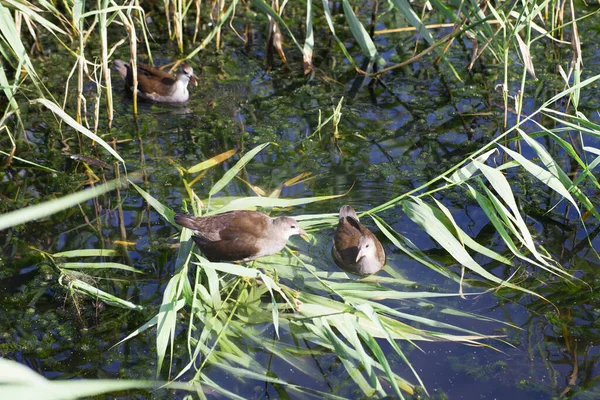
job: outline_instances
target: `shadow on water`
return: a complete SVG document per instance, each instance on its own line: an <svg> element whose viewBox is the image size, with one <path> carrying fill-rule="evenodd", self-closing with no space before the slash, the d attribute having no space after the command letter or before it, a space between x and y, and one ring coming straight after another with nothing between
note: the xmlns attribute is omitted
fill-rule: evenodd
<svg viewBox="0 0 600 400"><path fill-rule="evenodd" d="M312 178L282 190L281 196L290 198L347 193L344 197L292 210L299 214L336 213L344 203L365 211L413 189L454 165L502 130L501 93L492 89L497 71L484 68L464 83L444 81L434 70L416 67L392 75L382 84L353 88L347 67L334 76L345 85L323 79L307 83L296 73L283 70L264 75L259 61L252 64L242 56L203 55L204 72L190 102L179 108L141 102L137 125L132 121L130 100L117 88L116 117L111 130L104 130L103 138L117 148L131 170L141 173L139 183L159 201L180 212L186 195L177 166L189 167L233 148L245 151L265 142L276 143L259 154L245 169L241 177L269 193L281 183L306 171ZM2 310L0 352L51 378L150 378L156 373L155 334L150 330L114 348L110 347L147 321L149 312L122 311L68 292L57 284L56 271L42 253L97 248L118 249L121 256L109 259L142 270L143 274L113 271L93 283L116 296L153 309L159 305L165 286L175 269L177 230L160 217L132 188L122 188L117 198L114 192L50 218L14 228L0 238L3 266L0 273L0 306ZM516 183L534 190L523 194L523 207L547 251L568 267L579 269L581 281L567 284L542 275L532 276L525 267L516 271L485 260L477 260L498 276L508 279L514 276L524 287L535 288L560 309L560 314L546 301L503 290L491 293L483 282L471 281L477 296L440 298L417 304L408 301L386 300L387 306L483 333L506 336L501 340L488 342L497 349L469 347L451 342L419 344L422 351L407 343L399 344L421 376L433 398L469 399L480 398L543 399L576 391L595 395L598 331L595 285L598 281L598 261L579 225L564 223L565 205L544 213L553 202L548 191L515 176ZM42 159L59 173L14 166L7 170L2 183L2 210L16 209L89 184L113 179L114 170L87 166L68 155L83 153L88 144L30 106L26 117L29 146L22 158ZM327 349L309 346L287 331L278 340L271 323L267 322L247 326L255 335L238 339L240 345L273 376L295 384L349 398L362 396L339 361ZM388 257L388 267L379 276L399 290L457 293L460 285L415 262L381 235ZM470 235L502 252L502 248L476 205L459 190L436 194ZM461 268L397 208L381 213L381 217L431 257L445 265L458 278ZM286 387L242 379L211 368L206 373L219 384L247 398L286 397ZM330 255L333 226L316 233L313 246L292 241L304 253L323 262L317 267L336 280L359 279L338 269ZM345 105L337 139L329 126L316 133L320 112L328 116L343 95L352 98ZM210 188L233 163L228 161L209 170L193 187L200 197L206 197ZM177 332L172 370L179 371L187 362L186 340ZM236 179L224 189L223 196L254 196L251 187ZM466 319L449 312L458 310L513 323L518 329L489 320ZM182 398L181 394L161 392L150 395L143 391L128 393L127 398ZM300 366L293 366L264 348L287 348ZM280 277L296 290L303 291L308 274ZM392 356L393 368L400 376L411 376L411 370ZM597 228L589 233L592 245L598 245ZM100 151L90 147L88 155L102 159ZM454 61L459 65L469 61L459 53ZM376 232L375 223L365 216L365 223ZM380 343L385 352L393 352L386 343ZM218 67L226 62L226 74ZM265 343L253 341L258 334Z"/></svg>

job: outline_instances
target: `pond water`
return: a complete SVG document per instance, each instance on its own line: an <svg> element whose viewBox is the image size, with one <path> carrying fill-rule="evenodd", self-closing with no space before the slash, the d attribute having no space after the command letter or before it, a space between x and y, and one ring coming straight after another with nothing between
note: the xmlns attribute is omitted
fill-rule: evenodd
<svg viewBox="0 0 600 400"><path fill-rule="evenodd" d="M260 34L252 47L242 47L231 38L221 53L203 52L189 63L198 70L201 65L200 84L185 107L141 103L137 123L133 120L131 101L114 74L115 119L110 130L105 118L100 119L99 135L113 143L139 185L174 211L182 211L188 198L177 165L189 167L233 148L241 154L263 143L272 143L247 165L240 178L270 193L285 181L307 172L311 178L281 190L283 199L346 194L342 197L278 212L293 215L337 213L341 205L350 204L363 212L418 187L456 164L503 131L501 68L481 62L471 73L461 72L462 83L443 65L416 63L384 75L385 87L365 83L353 93L354 69L327 51L315 52L315 64L322 67L308 83L296 58L289 69L281 65L266 73L264 61L264 39ZM119 345L112 347L155 315L167 283L175 272L179 231L160 216L131 186L42 220L6 230L0 236L2 270L0 274L0 353L51 379L153 379L156 371L156 332L153 328ZM600 397L597 372L598 348L597 301L598 259L593 249L598 243L594 221L584 231L574 212L562 202L556 208L552 192L526 176L513 175L514 185L529 225L547 252L589 285L569 284L524 265L518 272L483 259L477 260L495 275L508 279L515 271L520 284L545 296L550 302L509 290L494 291L476 277L464 291L478 295L458 298L459 284L420 264L380 235L388 256L388 269L411 283L397 289L446 293L454 296L429 299L427 307L410 301L386 300L386 305L498 338L481 341L489 347L474 347L452 342L419 343L420 350L405 342L399 344L434 399L545 399L563 396L583 399ZM1 175L2 209L6 211L79 190L97 177L99 182L114 178L114 171L87 168L67 154L85 154L111 162L106 155L37 107L24 105L28 144L21 142L19 156L56 169L55 173L13 165ZM125 311L82 297L73 298L57 281L57 270L39 253L99 248L126 250L116 261L142 270L142 275L120 271L93 283L107 292L145 307L145 311ZM348 398L365 397L333 354L302 355L297 361L321 372L321 376L308 375L249 340L243 347L260 365L288 383ZM478 206L461 188L435 193L468 234L498 251L504 250ZM399 205L378 215L417 247L459 277L461 267L406 215ZM204 373L217 384L245 398L304 398L283 386L240 377L209 367ZM318 260L322 269L338 272L329 252L332 226L314 232L312 246L292 238L293 245ZM600 28L593 18L582 22L586 35L582 42L587 76L600 73ZM528 115L559 88L554 73L538 69L538 81L528 87L529 94L523 113ZM64 89L65 67L57 54L38 67L58 94ZM213 185L238 160L237 156L209 170L193 187L203 199ZM306 348L286 331L278 340L271 322L249 327L270 342ZM185 392L141 390L117 393L106 398L184 398ZM344 98L338 138L334 138L332 124L317 132L320 111L327 118ZM185 339L180 331L174 347L172 372L181 370L188 362ZM592 121L599 122L597 92L582 92L581 108ZM256 196L248 184L235 178L218 196ZM468 48L455 47L449 57L457 71L464 71L470 59ZM396 356L390 356L394 372L417 384L409 368ZM176 57L161 43L153 43L155 60L159 64ZM484 316L490 320L462 318L445 312L449 308ZM388 36L378 41L410 48L404 37ZM571 59L556 49L549 50L564 65ZM90 114L95 86L86 86ZM120 48L115 58L128 59L127 48ZM392 354L391 345L380 341L384 353ZM508 91L515 94L519 84L517 76ZM375 223L366 216L363 222L376 232ZM547 70L555 68L553 57L547 56ZM544 49L539 45L538 62L544 62ZM167 378L168 367L163 366L162 380ZM222 395L208 390L209 398ZM505 162L497 154L493 163ZM509 114L509 127L516 119Z"/></svg>

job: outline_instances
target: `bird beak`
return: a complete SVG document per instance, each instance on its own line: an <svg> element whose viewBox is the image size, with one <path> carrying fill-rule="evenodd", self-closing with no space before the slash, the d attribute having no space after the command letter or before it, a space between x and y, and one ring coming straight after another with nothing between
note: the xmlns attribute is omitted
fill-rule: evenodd
<svg viewBox="0 0 600 400"><path fill-rule="evenodd" d="M300 229L299 234L305 241L310 242L310 237L301 227Z"/></svg>
<svg viewBox="0 0 600 400"><path fill-rule="evenodd" d="M358 253L356 258L355 263L358 263L361 258L365 255L363 249L360 249Z"/></svg>
<svg viewBox="0 0 600 400"><path fill-rule="evenodd" d="M198 85L198 83L196 78L193 74L190 78L190 82L195 86L193 87L197 87Z"/></svg>

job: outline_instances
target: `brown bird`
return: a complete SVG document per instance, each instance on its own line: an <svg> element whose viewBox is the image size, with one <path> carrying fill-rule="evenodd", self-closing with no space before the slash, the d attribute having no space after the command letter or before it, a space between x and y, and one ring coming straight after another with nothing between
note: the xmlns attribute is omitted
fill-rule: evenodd
<svg viewBox="0 0 600 400"><path fill-rule="evenodd" d="M175 220L179 225L191 229L194 234L193 238L204 255L211 261L247 261L279 252L284 248L290 236L298 234L304 237L308 236L306 232L300 227L296 220L290 217L284 217L272 218L265 214L257 211L240 210L204 217L198 217L182 214L175 214Z"/></svg>
<svg viewBox="0 0 600 400"><path fill-rule="evenodd" d="M371 231L359 222L359 219L354 209L347 204L340 208L339 221L334 237L333 250L335 261L344 269L350 272L362 275L373 274L382 269L385 264L386 258L384 249L380 242Z"/></svg>
<svg viewBox="0 0 600 400"><path fill-rule="evenodd" d="M181 64L175 77L166 72L154 67L141 63L137 63L137 76L138 82L137 93L139 97L143 99L157 102L178 103L186 102L189 98L189 94L187 86L190 81L196 86L196 81L194 76L192 67L185 64ZM133 90L133 76L131 64L118 59L113 62L113 68L123 78L129 90Z"/></svg>

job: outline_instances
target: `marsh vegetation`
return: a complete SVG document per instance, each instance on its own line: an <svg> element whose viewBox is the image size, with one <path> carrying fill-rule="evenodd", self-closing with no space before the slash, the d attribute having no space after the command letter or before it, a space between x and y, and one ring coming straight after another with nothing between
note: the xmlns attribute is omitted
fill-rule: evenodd
<svg viewBox="0 0 600 400"><path fill-rule="evenodd" d="M510 3L372 1L266 2L261 0L205 2L176 0L113 2L0 0L0 76L2 116L0 120L0 294L0 355L0 398L74 398L97 395L112 398L362 398L536 398L594 396L596 392L598 260L597 166L600 161L598 102L600 35L597 6L570 2ZM174 223L175 212L206 215L253 208L274 216L292 215L310 236L308 243L293 237L282 252L242 263L211 262L195 247L190 231ZM350 274L336 266L330 248L341 205L351 204L384 246L388 261L380 273L364 276ZM128 90L110 67L116 59L151 64L173 73L189 63L200 81L187 102L175 105L146 102Z"/></svg>

